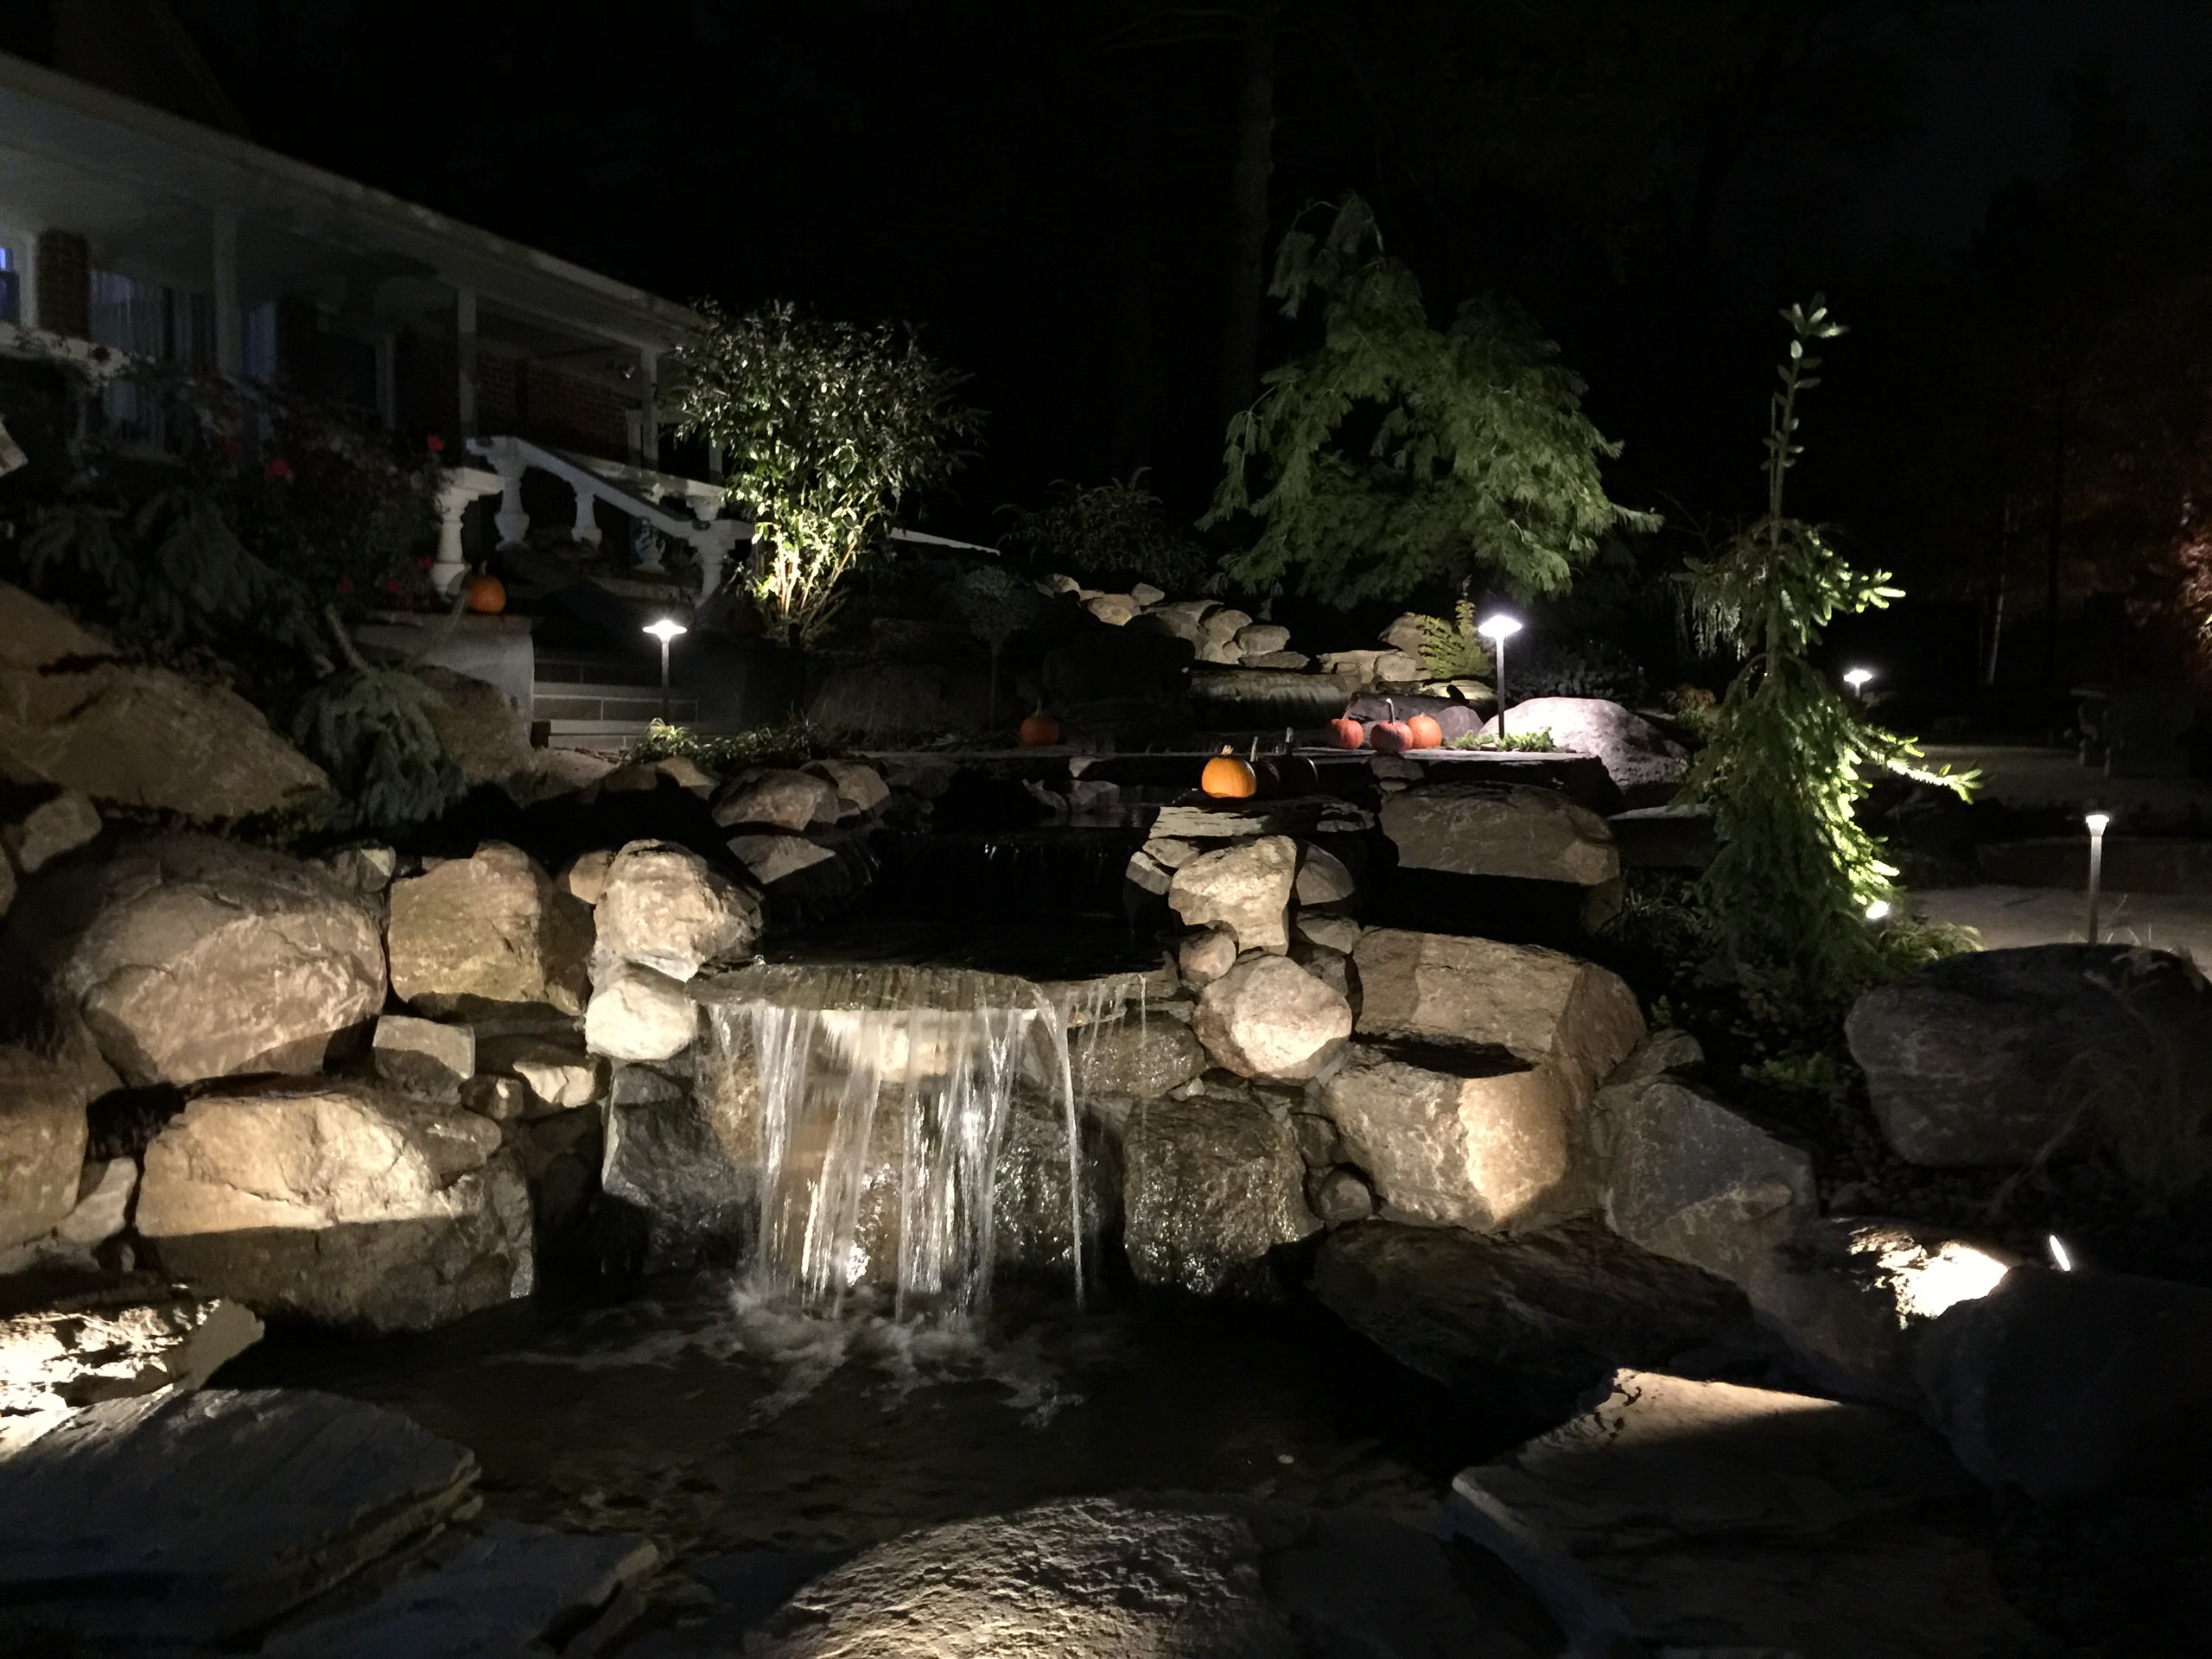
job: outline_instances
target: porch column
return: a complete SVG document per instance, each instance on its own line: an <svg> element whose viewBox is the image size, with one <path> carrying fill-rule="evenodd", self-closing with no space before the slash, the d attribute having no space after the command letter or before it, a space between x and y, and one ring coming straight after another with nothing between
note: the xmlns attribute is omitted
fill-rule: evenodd
<svg viewBox="0 0 2212 1659"><path fill-rule="evenodd" d="M650 469L658 469L658 350L643 346L639 350L639 379L641 389L639 447L643 466Z"/></svg>

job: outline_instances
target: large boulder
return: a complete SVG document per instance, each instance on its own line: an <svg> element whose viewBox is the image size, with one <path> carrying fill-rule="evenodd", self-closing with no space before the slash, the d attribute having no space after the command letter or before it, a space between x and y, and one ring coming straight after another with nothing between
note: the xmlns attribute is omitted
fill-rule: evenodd
<svg viewBox="0 0 2212 1659"><path fill-rule="evenodd" d="M48 1233L67 1217L77 1204L87 1138L86 1109L90 1093L79 1072L22 1048L0 1046L0 1252Z"/></svg>
<svg viewBox="0 0 2212 1659"><path fill-rule="evenodd" d="M2212 1480L2212 1289L2126 1275L2060 1272L2023 1264L2012 1269L1992 1291L1950 1307L1931 1324L1918 1343L1914 1369L1933 1414L1966 1468L1993 1486L2018 1488L2044 1503L2116 1492L2198 1490Z"/></svg>
<svg viewBox="0 0 2212 1659"><path fill-rule="evenodd" d="M86 796L65 789L36 804L11 822L0 825L0 847L6 855L0 862L12 862L13 869L26 877L95 840L104 826L99 810Z"/></svg>
<svg viewBox="0 0 2212 1659"><path fill-rule="evenodd" d="M446 861L416 877L395 881L391 890L388 940L393 993L430 1017L477 1017L516 1004L543 1004L573 1015L583 1010L593 933L592 908L556 886L531 856L506 843L486 842L469 858Z"/></svg>
<svg viewBox="0 0 2212 1659"><path fill-rule="evenodd" d="M712 815L716 824L727 828L748 827L792 833L835 823L840 814L840 801L835 784L822 777L798 770L770 768L740 775L715 803Z"/></svg>
<svg viewBox="0 0 2212 1659"><path fill-rule="evenodd" d="M937 663L912 664L871 661L831 671L808 697L804 716L815 728L856 735L912 734L919 731L969 731L982 728L989 719L991 688L984 671Z"/></svg>
<svg viewBox="0 0 2212 1659"><path fill-rule="evenodd" d="M1294 1082L1314 1077L1353 1029L1351 1006L1342 994L1286 957L1261 956L1240 963L1201 990L1192 1023L1198 1039L1217 1062L1241 1076L1259 1080Z"/></svg>
<svg viewBox="0 0 2212 1659"><path fill-rule="evenodd" d="M1158 1098L1200 1075L1207 1066L1206 1053L1187 1023L1166 1014L1124 1014L1121 1018L1091 1022L1070 1035L1070 1057L1073 1085L1078 1099L1102 1096L1147 1100Z"/></svg>
<svg viewBox="0 0 2212 1659"><path fill-rule="evenodd" d="M1688 769L1688 752L1637 715L1618 703L1599 698L1560 697L1536 698L1515 705L1506 715L1506 729L1515 734L1549 730L1554 748L1599 758L1625 804L1630 809L1663 805L1679 791ZM1497 721L1492 719L1483 728L1485 734L1496 735Z"/></svg>
<svg viewBox="0 0 2212 1659"><path fill-rule="evenodd" d="M331 1040L370 1021L385 1002L385 952L372 914L324 868L239 843L188 834L136 843L102 862L58 868L29 886L9 918L4 947L7 976L18 1007L42 1001L49 1022L85 1029L126 1084L184 1084L242 1072L318 1071Z"/></svg>
<svg viewBox="0 0 2212 1659"><path fill-rule="evenodd" d="M1605 818L1554 791L1519 784L1433 784L1408 788L1385 798L1381 813L1382 828L1395 846L1401 868L1475 876L1538 880L1593 887L1612 881L1620 875L1620 856Z"/></svg>
<svg viewBox="0 0 2212 1659"><path fill-rule="evenodd" d="M1319 1228L1304 1199L1305 1167L1289 1125L1242 1096L1204 1095L1192 1099L1154 1101L1132 1116L1124 1131L1124 1249L1138 1281L1198 1295L1262 1291L1267 1283L1264 1259L1272 1249L1303 1238Z"/></svg>
<svg viewBox="0 0 2212 1659"><path fill-rule="evenodd" d="M166 1271L209 1294L230 1296L259 1311L298 1314L326 1323L386 1329L423 1329L529 1292L535 1280L529 1193L520 1176L499 1153L502 1134L492 1121L349 1080L321 1081L197 1098L147 1147L135 1224Z"/></svg>
<svg viewBox="0 0 2212 1659"><path fill-rule="evenodd" d="M1192 926L1219 925L1233 934L1241 950L1259 950L1282 954L1288 947L1287 916L1299 864L1297 843L1287 836L1268 835L1196 856L1175 870L1168 894L1169 905Z"/></svg>
<svg viewBox="0 0 2212 1659"><path fill-rule="evenodd" d="M1798 1366L1825 1390L1912 1409L1922 1402L1913 1363L1920 1336L1949 1308L1990 1294L2020 1261L2000 1247L1916 1224L1884 1218L1825 1217L1808 1218L1754 1271L1745 1287L1761 1324L1781 1338Z"/></svg>
<svg viewBox="0 0 2212 1659"><path fill-rule="evenodd" d="M1371 1659L1532 1659L1536 1650L1512 1634L1513 1615L1475 1590L1438 1541L1417 1529L1379 1516L1325 1513L1247 1503L1095 1497L1058 1500L1023 1511L921 1529L878 1546L805 1584L748 1636L734 1616L717 1653L742 1651L766 1659L996 1659L1030 1655L1156 1659L1294 1659L1297 1655L1357 1655Z"/></svg>
<svg viewBox="0 0 2212 1659"><path fill-rule="evenodd" d="M1478 938L1377 929L1363 932L1353 952L1363 996L1357 1030L1363 1037L1400 1038L1502 1048L1529 1063L1551 1065L1585 1098L1635 1048L1645 1028L1633 991L1611 971L1560 952Z"/></svg>
<svg viewBox="0 0 2212 1659"><path fill-rule="evenodd" d="M668 1060L690 1046L697 1033L698 1009L683 982L635 963L618 962L601 974L585 1014L584 1034L589 1052L625 1062L646 1063Z"/></svg>
<svg viewBox="0 0 2212 1659"><path fill-rule="evenodd" d="M1936 1166L2026 1163L2075 1137L2114 1146L2139 1174L2156 1175L2164 1148L2186 1158L2212 1116L2212 987L2187 959L2164 952L2119 945L2052 944L1963 954L1929 964L1862 997L1846 1023L1852 1052L1866 1074L1870 1102L1889 1145L1909 1163Z"/></svg>
<svg viewBox="0 0 2212 1659"><path fill-rule="evenodd" d="M429 721L470 785L494 784L531 770L533 761L528 712L506 691L487 681L439 665L417 663L411 671L435 693Z"/></svg>
<svg viewBox="0 0 2212 1659"><path fill-rule="evenodd" d="M1322 1084L1321 1103L1341 1133L1347 1160L1364 1171L1393 1217L1481 1230L1542 1225L1590 1206L1583 1102L1561 1072L1548 1065L1532 1065L1498 1051L1405 1042L1358 1046Z"/></svg>
<svg viewBox="0 0 2212 1659"><path fill-rule="evenodd" d="M759 899L718 874L697 854L673 843L640 840L622 847L608 868L595 912L597 961L635 963L677 980L690 980L706 963L747 956L763 925ZM807 774L793 774L827 791L828 785Z"/></svg>
<svg viewBox="0 0 2212 1659"><path fill-rule="evenodd" d="M1490 1549L1546 1601L1575 1653L1789 1655L1807 1659L1938 1659L2042 1652L2035 1630L1997 1592L1987 1554L1964 1530L1924 1513L1971 1495L1966 1478L1927 1432L1869 1407L1638 1370L1620 1371L1599 1401L1518 1450L1458 1476L1445 1524Z"/></svg>
<svg viewBox="0 0 2212 1659"><path fill-rule="evenodd" d="M1810 1154L1780 1140L1725 1104L1670 1078L1663 1077L1599 1090L1592 1106L1592 1129L1604 1173L1605 1215L1613 1230L1649 1250L1694 1264L1745 1287L1781 1243L1819 1209Z"/></svg>
<svg viewBox="0 0 2212 1659"><path fill-rule="evenodd" d="M758 1146L750 1136L738 1144L729 1133L728 1099L718 1113L715 1100L697 1101L673 1078L647 1066L626 1065L616 1068L607 1113L601 1182L605 1192L643 1212L645 1236L639 1265L652 1272L733 1260L753 1229L753 1209L758 1198ZM757 1118L757 1080L748 1073L734 1081L747 1093L743 1104Z"/></svg>
<svg viewBox="0 0 2212 1659"><path fill-rule="evenodd" d="M1575 1222L1549 1231L1482 1236L1449 1229L1371 1221L1332 1232L1317 1256L1313 1287L1320 1300L1344 1321L1408 1367L1476 1399L1553 1417L1618 1365L1662 1366L1688 1352L1738 1340L1750 1332L1747 1308L1732 1287L1694 1268L1647 1253L1589 1222Z"/></svg>
<svg viewBox="0 0 2212 1659"><path fill-rule="evenodd" d="M0 583L0 769L17 778L72 788L106 804L171 813L201 823L241 819L284 808L330 788L327 775L275 733L259 711L234 692L167 670L118 661L109 644L14 586Z"/></svg>

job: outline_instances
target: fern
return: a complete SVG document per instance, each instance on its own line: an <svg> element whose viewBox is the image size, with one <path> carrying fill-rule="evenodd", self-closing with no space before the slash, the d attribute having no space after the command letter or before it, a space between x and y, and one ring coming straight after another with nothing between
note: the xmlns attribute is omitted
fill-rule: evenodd
<svg viewBox="0 0 2212 1659"><path fill-rule="evenodd" d="M464 776L435 730L432 714L440 702L435 690L404 669L372 665L360 656L334 613L325 610L326 620L349 667L323 679L302 699L292 721L293 741L326 771L348 802L354 826L386 831L407 829L439 817L466 791Z"/></svg>

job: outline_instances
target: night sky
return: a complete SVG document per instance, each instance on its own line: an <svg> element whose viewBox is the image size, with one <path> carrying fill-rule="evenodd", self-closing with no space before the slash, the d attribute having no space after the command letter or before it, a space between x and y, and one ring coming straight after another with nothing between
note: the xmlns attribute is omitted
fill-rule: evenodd
<svg viewBox="0 0 2212 1659"><path fill-rule="evenodd" d="M1590 410L1628 448L1608 474L1617 498L1669 514L1662 559L1757 506L1758 446L1782 304L1823 289L1853 325L1810 418L1798 509L1840 522L1926 596L1987 606L1997 587L2047 576L2052 456L2064 454L2057 559L2069 594L2130 589L2188 503L2212 498L2199 361L2212 360L2212 193L2205 140L2212 8L2198 0L1300 0L1176 5L1132 0L635 1L619 9L361 0L171 0L262 142L679 298L792 299L835 315L911 320L992 415L983 457L931 512L938 528L988 537L1000 505L1143 467L1174 508L1195 514L1216 482L1227 397L1237 114L1252 86L1255 18L1273 21L1267 251L1306 204L1359 189L1440 315L1471 293L1505 295L1533 312L1590 385ZM1257 365L1278 362L1300 339L1269 311L1258 328Z"/></svg>

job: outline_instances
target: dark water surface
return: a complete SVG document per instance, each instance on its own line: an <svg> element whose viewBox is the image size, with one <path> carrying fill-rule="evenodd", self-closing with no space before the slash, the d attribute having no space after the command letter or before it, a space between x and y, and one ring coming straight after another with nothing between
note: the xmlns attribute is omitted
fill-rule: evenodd
<svg viewBox="0 0 2212 1659"><path fill-rule="evenodd" d="M756 1299L728 1274L655 1282L620 1303L532 1299L423 1336L372 1338L276 1331L222 1373L223 1385L315 1387L395 1408L476 1453L490 1512L573 1530L641 1530L675 1554L854 1548L930 1522L1016 1509L1049 1497L1137 1491L1195 1491L1380 1512L1427 1527L1457 1469L1509 1446L1527 1426L1478 1422L1314 1308L1168 1313L1001 1305L988 1335L896 1325L868 1313L811 1316Z"/></svg>

